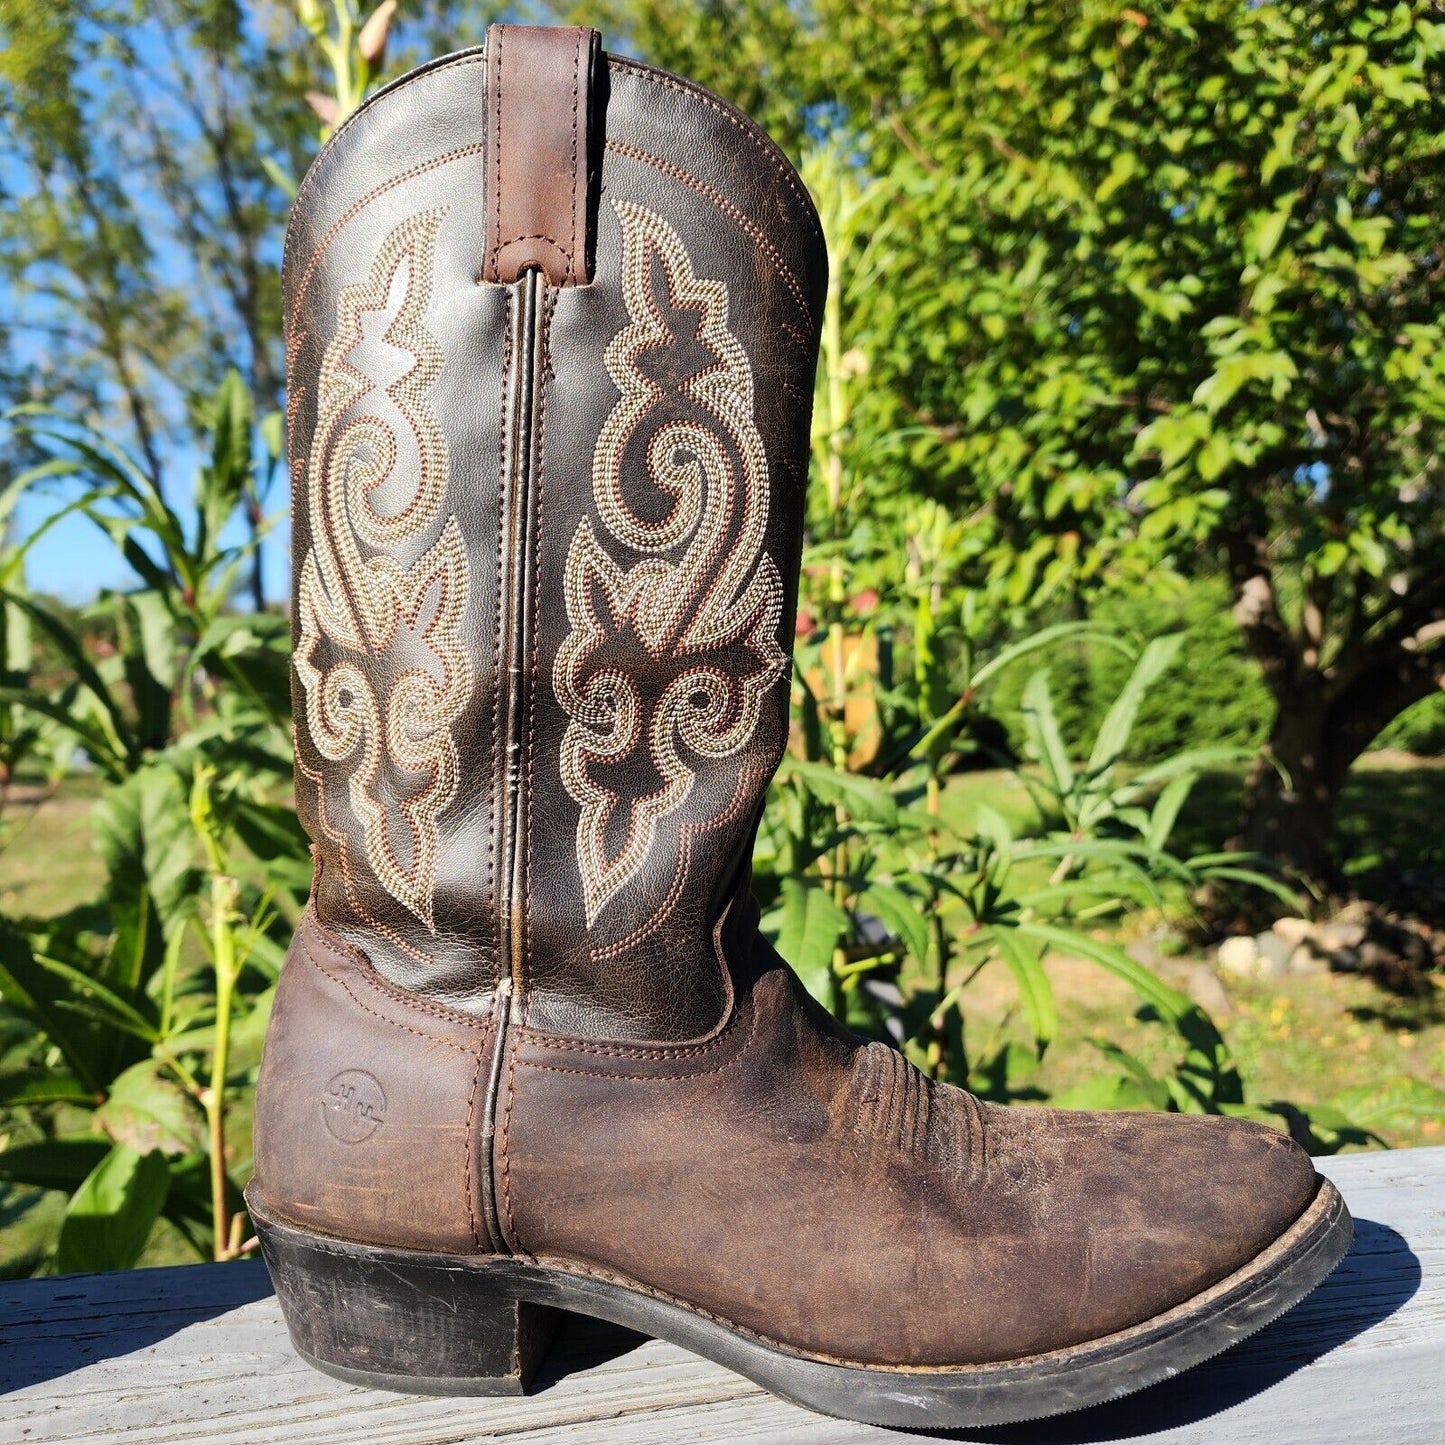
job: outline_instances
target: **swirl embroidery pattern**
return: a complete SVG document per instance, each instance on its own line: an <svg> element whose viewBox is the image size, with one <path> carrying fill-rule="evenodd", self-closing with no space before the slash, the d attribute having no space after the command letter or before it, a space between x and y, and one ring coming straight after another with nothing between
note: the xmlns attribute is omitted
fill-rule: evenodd
<svg viewBox="0 0 1445 1445"><path fill-rule="evenodd" d="M569 720L561 748L562 784L581 810L575 843L589 925L642 868L662 822L681 807L693 789L699 763L741 755L756 734L763 699L788 664L777 638L784 593L774 560L763 552L768 513L768 466L753 412L753 369L729 326L726 284L697 277L680 237L660 216L632 202L613 202L621 227L623 288L630 321L607 346L606 366L620 396L602 429L594 454L592 482L600 529L584 516L570 546L564 581L570 631L555 658L552 686ZM626 565L613 557L618 546L637 559Z"/></svg>
<svg viewBox="0 0 1445 1445"><path fill-rule="evenodd" d="M455 517L441 517L448 472L446 440L426 398L444 363L441 349L423 324L431 295L434 248L445 211L433 210L406 219L387 236L366 279L340 291L336 331L320 365L316 430L305 480L312 537L298 580L296 673L305 697L305 723L312 746L328 763L349 764L348 795L367 861L383 888L431 931L440 815L456 795L459 754L451 731L470 698L474 674L461 637L469 586L466 554ZM329 816L323 789L319 811L322 830L340 847L348 890L351 832Z"/></svg>

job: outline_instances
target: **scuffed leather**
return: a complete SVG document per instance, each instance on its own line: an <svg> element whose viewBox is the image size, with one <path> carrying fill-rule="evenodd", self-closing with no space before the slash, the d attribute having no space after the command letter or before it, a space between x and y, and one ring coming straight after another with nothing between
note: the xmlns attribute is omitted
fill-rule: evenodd
<svg viewBox="0 0 1445 1445"><path fill-rule="evenodd" d="M278 986L257 1088L255 1126L255 1184L280 1217L304 1227L358 1241L470 1254L486 1248L483 1200L490 1160L479 1136L495 1032L493 1020L462 1014L389 985L353 950L318 923L308 909L297 931ZM369 1117L358 1127L337 1126L334 1113L358 1087Z"/></svg>
<svg viewBox="0 0 1445 1445"><path fill-rule="evenodd" d="M503 1213L513 1248L541 1260L630 1280L795 1349L863 1364L942 1366L1019 1358L1096 1338L1155 1316L1234 1272L1280 1235L1308 1205L1316 1183L1309 1157L1278 1132L1249 1122L1170 1115L1097 1114L983 1105L962 1090L929 1082L892 1049L845 1036L762 944L761 971L725 1028L711 1041L669 1049L597 1044L529 1031L518 1034L505 1108Z"/></svg>
<svg viewBox="0 0 1445 1445"><path fill-rule="evenodd" d="M591 119L594 105L592 83L598 35L591 29L493 25L488 32L487 120L489 198L486 213L487 244L483 275L491 282L516 282L529 267L542 270L551 286L584 285L590 278L587 241L593 152Z"/></svg>
<svg viewBox="0 0 1445 1445"><path fill-rule="evenodd" d="M431 924L369 872L341 774L298 725L298 806L324 866L280 984L257 1094L257 1186L279 1218L353 1240L466 1254L504 1249L673 1298L797 1351L868 1364L934 1367L1013 1359L1101 1337L1178 1305L1255 1258L1305 1210L1316 1184L1308 1158L1280 1134L1237 1120L997 1109L923 1078L893 1050L853 1039L819 1008L759 938L746 869L766 787L787 739L789 678L780 661L792 638L814 366L827 260L815 213L788 163L746 119L695 86L612 56L596 76L590 285L489 282L486 60L472 52L425 67L379 95L339 132L304 183L288 241L285 278L297 569L316 526L301 488L317 424L317 384L343 291L367 277L395 228L424 213L435 245L424 324L445 358L425 398L444 430L449 466L443 513L455 520L467 558L468 704L453 728L460 782L440 819ZM678 704L723 729L747 713L736 687L745 668L768 680L743 746L687 754L688 783L626 886L584 884L578 795L596 777L634 802L660 790L657 756L629 747L564 783L563 759L580 723L559 693L558 671L594 603L638 562L596 502L594 464L630 367L651 386L657 431L709 423L699 399L710 375L747 371L728 404L749 411L721 447L733 470L766 469L766 522L752 539L736 506L721 509L722 560L751 547L744 582L763 576L769 637L727 635L716 649L717 691ZM641 622L610 617L598 665L628 677L644 715L677 679L677 649L648 649ZM649 463L650 432L618 462L627 508L662 531L682 486L657 482L663 463L684 474L693 442ZM398 667L427 671L425 601L368 682L385 695ZM425 776L390 760L381 769L391 831ZM348 365L382 374L396 362L377 324L361 329ZM578 587L575 557L590 528L616 576ZM651 306L667 335L634 355L616 340ZM648 271L624 285L624 235L653 245ZM392 558L403 578L440 536L440 523ZM674 568L688 541L682 534L652 548L652 562ZM489 1014L510 983L517 990L505 1020Z"/></svg>

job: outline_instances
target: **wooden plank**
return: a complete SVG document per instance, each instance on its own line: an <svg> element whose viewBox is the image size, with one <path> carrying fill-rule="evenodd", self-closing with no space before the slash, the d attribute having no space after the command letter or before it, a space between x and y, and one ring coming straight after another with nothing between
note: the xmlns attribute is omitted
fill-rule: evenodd
<svg viewBox="0 0 1445 1445"><path fill-rule="evenodd" d="M677 1348L586 1320L572 1321L537 1392L525 1400L459 1401L397 1396L346 1386L311 1371L292 1356L269 1283L259 1263L27 1281L0 1286L0 1442L168 1445L191 1442L297 1445L423 1445L503 1441L532 1445L672 1445L681 1440L827 1445L900 1439L898 1433L833 1421L775 1400L748 1382ZM1445 1357L1445 1147L1320 1161L1344 1192L1357 1221L1357 1246L1333 1277L1302 1305L1252 1340L1175 1380L1117 1402L1056 1420L973 1433L969 1439L1007 1445L1227 1441L1237 1445L1374 1440L1429 1445L1445 1440L1445 1410L1437 1384Z"/></svg>

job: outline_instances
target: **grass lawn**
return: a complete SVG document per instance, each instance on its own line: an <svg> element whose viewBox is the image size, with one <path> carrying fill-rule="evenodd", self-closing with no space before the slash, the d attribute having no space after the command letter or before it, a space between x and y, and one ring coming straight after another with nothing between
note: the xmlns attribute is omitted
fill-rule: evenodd
<svg viewBox="0 0 1445 1445"><path fill-rule="evenodd" d="M1217 980L1204 959L1181 955L1158 965L1169 981L1200 996L1201 974L1209 975L1204 998L1237 1059L1252 1103L1285 1100L1306 1108L1337 1104L1393 1147L1445 1142L1445 1125L1434 1094L1411 1092L1415 1084L1445 1089L1445 999L1437 982L1428 998L1400 999L1362 975L1327 975L1263 981ZM1345 794L1337 844L1356 874L1386 890L1401 882L1445 894L1445 845L1436 821L1445 815L1445 768L1383 755L1364 759ZM51 916L95 895L103 872L91 845L89 813L100 787L96 779L78 778L53 796L18 787L11 794L0 830L0 914ZM1062 1015L1060 1035L1029 1083L1052 1095L1086 1080L1101 1062L1091 1038L1110 1038L1154 1066L1170 1057L1171 1039L1160 1027L1135 1018L1136 999L1127 987L1091 963L1057 957L1048 962ZM53 1238L65 1203L62 1196L0 1187L0 1276L28 1271L46 1241ZM981 771L953 779L944 806L966 828L978 803L985 800L1022 832L1038 825L1040 815L1017 774ZM1026 1042L1008 974L990 967L969 987L965 1008L970 1048L998 1034ZM1237 776L1208 778L1179 827L1182 853L1217 847L1234 825L1240 788ZM156 1233L143 1262L163 1263L190 1257L178 1237ZM233 1140L243 1150L249 1119L236 1119Z"/></svg>

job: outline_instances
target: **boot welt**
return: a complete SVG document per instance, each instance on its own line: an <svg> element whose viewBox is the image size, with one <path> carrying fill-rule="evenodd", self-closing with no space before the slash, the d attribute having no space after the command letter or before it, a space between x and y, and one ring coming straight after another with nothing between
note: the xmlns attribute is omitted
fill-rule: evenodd
<svg viewBox="0 0 1445 1445"><path fill-rule="evenodd" d="M449 1396L523 1394L545 1354L562 1311L591 1316L682 1346L758 1383L776 1395L831 1416L884 1426L948 1428L1001 1424L1073 1411L1141 1389L1212 1357L1273 1321L1325 1279L1351 1246L1352 1223L1338 1190L1322 1178L1312 1203L1287 1231L1237 1272L1160 1315L1107 1336L1024 1358L948 1368L870 1365L803 1354L642 1286L570 1261L530 1261L500 1256L458 1256L355 1243L304 1230L275 1218L254 1186L247 1201L295 1348L312 1366L351 1383L400 1392Z"/></svg>

